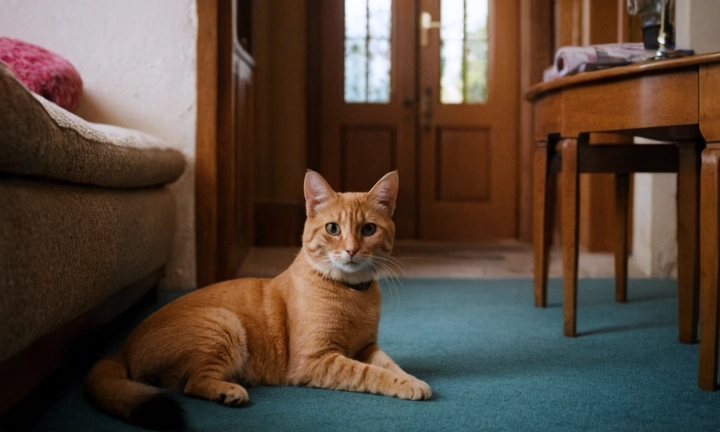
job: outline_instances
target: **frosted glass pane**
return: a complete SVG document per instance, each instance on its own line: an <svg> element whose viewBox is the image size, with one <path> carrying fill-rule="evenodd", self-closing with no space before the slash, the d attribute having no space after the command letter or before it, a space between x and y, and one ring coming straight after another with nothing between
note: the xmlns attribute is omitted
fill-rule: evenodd
<svg viewBox="0 0 720 432"><path fill-rule="evenodd" d="M465 79L466 83L465 88L465 102L474 103L483 103L487 101L487 43L483 40L471 40L466 43L466 75Z"/></svg>
<svg viewBox="0 0 720 432"><path fill-rule="evenodd" d="M464 36L464 0L442 0L441 5L441 14L440 18L441 22L441 40L447 40L451 39L458 40L462 40Z"/></svg>
<svg viewBox="0 0 720 432"><path fill-rule="evenodd" d="M367 38L367 0L345 0L345 39L360 38Z"/></svg>
<svg viewBox="0 0 720 432"><path fill-rule="evenodd" d="M367 77L366 73L367 67L366 39L347 39L345 42L345 81L344 98L346 102L365 102L367 98L366 96L367 88Z"/></svg>
<svg viewBox="0 0 720 432"><path fill-rule="evenodd" d="M369 45L369 62L368 85L368 102L381 103L385 103L389 102L390 88L390 42L387 40L370 40Z"/></svg>
<svg viewBox="0 0 720 432"><path fill-rule="evenodd" d="M352 103L386 103L390 102L391 86L391 70L392 0L345 0L345 34L344 89L345 102Z"/></svg>
<svg viewBox="0 0 720 432"><path fill-rule="evenodd" d="M391 32L391 0L369 0L368 4L369 16L369 34L371 38L378 39L387 39L389 40Z"/></svg>
<svg viewBox="0 0 720 432"><path fill-rule="evenodd" d="M441 56L442 61L441 68L441 102L447 104L463 102L463 89L464 85L463 80L463 63L464 53L463 40L458 41L442 41Z"/></svg>
<svg viewBox="0 0 720 432"><path fill-rule="evenodd" d="M488 33L487 29L488 11L488 0L441 0L441 51L440 55L441 69L441 102L449 104L468 103L487 103L488 51Z"/></svg>
<svg viewBox="0 0 720 432"><path fill-rule="evenodd" d="M466 27L467 39L480 39L487 40L487 25L488 5L486 1L469 0L466 4L466 20L467 18Z"/></svg>

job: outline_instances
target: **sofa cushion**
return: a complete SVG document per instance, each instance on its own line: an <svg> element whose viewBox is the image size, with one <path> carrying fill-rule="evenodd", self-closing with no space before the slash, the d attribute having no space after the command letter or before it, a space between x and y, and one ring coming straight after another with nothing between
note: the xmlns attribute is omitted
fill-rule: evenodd
<svg viewBox="0 0 720 432"><path fill-rule="evenodd" d="M78 107L83 87L82 79L77 71L69 61L59 55L33 44L16 39L5 37L0 37L0 61L6 64L19 80L25 84L29 89L71 112L75 112Z"/></svg>
<svg viewBox="0 0 720 432"><path fill-rule="evenodd" d="M61 181L115 188L131 188L161 185L175 180L184 172L185 160L183 154L154 137L137 131L87 122L28 90L4 65L0 63L0 154L0 172L32 176Z"/></svg>
<svg viewBox="0 0 720 432"><path fill-rule="evenodd" d="M12 357L36 340L95 307L115 293L165 265L170 252L175 231L176 208L173 193L166 187L131 189L113 189L41 180L34 180L0 173L0 202L4 208L0 212L0 333L0 363Z"/></svg>

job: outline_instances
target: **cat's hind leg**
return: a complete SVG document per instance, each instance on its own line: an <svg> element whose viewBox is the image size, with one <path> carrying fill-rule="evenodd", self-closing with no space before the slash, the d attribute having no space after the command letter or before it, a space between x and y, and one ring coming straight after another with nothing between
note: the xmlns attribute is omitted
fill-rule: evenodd
<svg viewBox="0 0 720 432"><path fill-rule="evenodd" d="M187 394L217 402L230 406L245 406L249 401L249 396L245 388L238 384L204 375L199 375L188 381L184 391Z"/></svg>
<svg viewBox="0 0 720 432"><path fill-rule="evenodd" d="M200 320L196 328L188 330L193 333L198 332L190 357L188 378L183 393L232 406L243 406L248 403L249 397L245 388L232 381L241 375L247 363L248 356L246 334L241 322L232 312L222 308L206 308L190 321Z"/></svg>

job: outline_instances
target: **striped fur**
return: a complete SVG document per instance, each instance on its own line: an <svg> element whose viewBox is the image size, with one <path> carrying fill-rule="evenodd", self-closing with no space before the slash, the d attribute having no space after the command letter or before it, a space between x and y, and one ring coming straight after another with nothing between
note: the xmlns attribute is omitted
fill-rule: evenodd
<svg viewBox="0 0 720 432"><path fill-rule="evenodd" d="M152 412L151 403L169 408L155 413L167 412L168 418L146 426L161 429L180 429L182 411L164 398L168 389L231 406L243 406L249 401L245 387L261 385L294 385L373 393L415 400L428 399L432 392L427 384L404 372L376 343L382 293L375 277L386 265L393 244L394 226L392 219L398 187L397 172L388 173L367 193L335 193L319 174L308 170L304 184L307 215L302 248L291 266L274 279L241 279L222 282L193 292L161 308L137 327L117 354L96 364L88 374L85 393L98 408L130 422L138 422L139 413ZM352 289L353 285L371 281L367 290Z"/></svg>

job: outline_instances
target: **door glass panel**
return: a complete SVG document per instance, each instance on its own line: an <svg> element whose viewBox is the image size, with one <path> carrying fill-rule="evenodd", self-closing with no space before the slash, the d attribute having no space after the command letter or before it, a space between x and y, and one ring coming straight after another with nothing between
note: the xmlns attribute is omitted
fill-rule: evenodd
<svg viewBox="0 0 720 432"><path fill-rule="evenodd" d="M363 40L354 39L350 40L346 40L345 47L345 89L344 93L346 102L364 102L366 99L367 85L366 73L367 67L367 57L366 46Z"/></svg>
<svg viewBox="0 0 720 432"><path fill-rule="evenodd" d="M389 40L383 40L375 39L368 42L368 81L367 102L374 103L386 103L389 101L390 87L390 44Z"/></svg>
<svg viewBox="0 0 720 432"><path fill-rule="evenodd" d="M474 103L487 103L488 45L487 17L488 13L488 0L441 0L440 59L440 73L441 102L445 104Z"/></svg>
<svg viewBox="0 0 720 432"><path fill-rule="evenodd" d="M391 18L392 0L345 0L345 37L344 84L344 97L346 103L388 103L390 99L391 81Z"/></svg>
<svg viewBox="0 0 720 432"><path fill-rule="evenodd" d="M441 76L441 101L446 104L455 103L463 103L464 99L463 59L463 53L464 45L462 40L444 40L441 49L441 59L442 63Z"/></svg>

